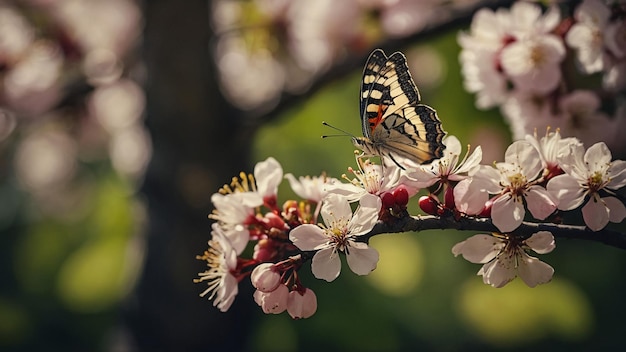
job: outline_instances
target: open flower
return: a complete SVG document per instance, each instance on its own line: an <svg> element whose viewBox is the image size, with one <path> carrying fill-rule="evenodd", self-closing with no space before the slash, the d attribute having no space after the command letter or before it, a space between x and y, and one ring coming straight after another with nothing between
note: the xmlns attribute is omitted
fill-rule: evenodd
<svg viewBox="0 0 626 352"><path fill-rule="evenodd" d="M610 222L621 222L626 216L626 208L622 202L615 197L611 196L612 192L626 185L626 162L621 160L611 161L612 155L610 151L602 141L593 145L585 153L583 145L571 145L571 152L561 166L565 174L557 176L550 180L547 186L548 191L555 197L559 199L559 210L572 210L582 205L585 199L589 199L582 209L583 218L587 226L593 231L597 231L605 227Z"/></svg>
<svg viewBox="0 0 626 352"><path fill-rule="evenodd" d="M210 293L209 299L213 301L213 305L216 306L223 312L227 311L232 304L238 292L238 280L233 274L237 267L237 254L229 240L218 226L213 226L212 239L208 242L209 247L202 256L196 256L197 259L206 261L208 268L205 272L199 273L199 279L193 279L196 284L204 281L208 281L208 288L199 295L203 297Z"/></svg>
<svg viewBox="0 0 626 352"><path fill-rule="evenodd" d="M367 194L371 194L379 196L387 192L391 192L398 187L401 176L401 169L397 167L384 167L380 165L372 163L369 159L363 161L360 157L356 157L359 167L358 171L350 167L348 171L355 176L350 180L346 174L343 178L349 180L349 183L334 183L328 187L328 192L338 194L344 196L351 202L357 201Z"/></svg>
<svg viewBox="0 0 626 352"><path fill-rule="evenodd" d="M504 286L518 276L530 287L549 282L552 278L554 270L551 266L529 255L526 251L530 249L539 254L545 254L551 252L555 247L554 238L550 232L540 231L523 241L508 235L491 235L481 234L475 235L455 245L452 249L452 253L456 256L461 255L470 262L484 264L477 274L483 276L484 283L499 288Z"/></svg>
<svg viewBox="0 0 626 352"><path fill-rule="evenodd" d="M467 151L464 158L460 160L462 149L461 144L457 137L450 135L443 140L443 144L446 146L443 157L435 160L430 164L421 166L409 171L407 175L410 179L415 181L414 186L417 188L427 188L438 182L443 183L447 183L447 181L460 181L467 178L473 171L477 170L482 159L482 150L479 145L471 154Z"/></svg>
<svg viewBox="0 0 626 352"><path fill-rule="evenodd" d="M478 186L485 191L492 194L498 194L493 203L491 213L493 223L500 231L507 232L514 230L522 223L525 215L524 202L535 219L543 220L556 210L556 203L551 195L542 187L534 183L542 171L542 163L538 151L529 143L525 141L516 141L507 148L505 155L505 162L496 163L496 168L482 166L473 176L472 185Z"/></svg>
<svg viewBox="0 0 626 352"><path fill-rule="evenodd" d="M300 249L304 251L317 251L312 260L312 271L315 277L329 282L338 277L341 269L341 264L338 254L339 250L345 252L348 264L351 270L358 275L366 275L376 268L379 257L378 252L365 243L356 241L358 237L367 233L372 229L378 218L378 214L381 208L381 201L379 197L369 194L364 195L360 201L360 205L353 215L348 200L336 194L330 194L324 201L321 211L322 216L326 225L322 227L310 224L304 224L297 227L290 232L290 240Z"/></svg>
<svg viewBox="0 0 626 352"><path fill-rule="evenodd" d="M294 175L289 173L284 176L288 181L293 191L299 196L304 199L318 203L327 195L328 186L338 182L337 178L331 178L325 175L312 177L308 176L302 176L296 179Z"/></svg>

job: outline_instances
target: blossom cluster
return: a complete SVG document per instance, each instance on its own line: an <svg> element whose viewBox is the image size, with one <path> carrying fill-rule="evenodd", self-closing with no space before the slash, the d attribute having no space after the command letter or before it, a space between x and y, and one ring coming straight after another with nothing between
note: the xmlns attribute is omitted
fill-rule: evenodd
<svg viewBox="0 0 626 352"><path fill-rule="evenodd" d="M0 2L0 142L11 144L11 148L3 148L0 153L15 151L15 155L5 159L13 160L20 186L30 194L46 215L61 216L72 212L71 208L93 182L83 176L86 163L110 163L115 172L132 182L142 177L151 153L151 144L143 119L145 96L142 88L132 77L131 52L138 46L141 30L141 11L134 0L86 1L77 0L57 1L31 0L18 2Z"/></svg>
<svg viewBox="0 0 626 352"><path fill-rule="evenodd" d="M307 88L316 77L350 54L365 54L373 44L388 38L395 38L410 35L424 28L432 19L448 16L454 8L468 5L477 0L452 1L444 0L415 1L411 0L346 0L342 1L322 0L313 1L303 0L254 0L247 2L224 0L213 0L212 19L216 34L215 45L215 58L219 71L222 90L231 103L243 109L252 109L274 105L283 92L297 93Z"/></svg>
<svg viewBox="0 0 626 352"><path fill-rule="evenodd" d="M411 198L422 193L418 203L422 211L432 216L454 220L486 218L494 225L494 233L474 235L452 247L452 254L483 265L478 273L486 284L500 288L518 276L530 287L549 282L554 272L553 267L528 254L530 250L540 254L550 253L555 247L554 235L546 230L527 235L515 233L524 220L544 221L559 212L579 210L587 227L598 232L610 222L622 222L626 216L626 208L615 191L626 185L626 162L612 159L611 153L602 141L586 149L577 138L562 138L559 131L548 131L545 136L527 135L525 139L513 142L507 149L503 161L488 165L482 165L482 150L480 146L462 156L461 142L454 136L446 136L444 155L428 164L416 165L400 158L378 164L362 155L357 156L358 169L347 168L351 176L343 174L342 180L325 176L297 178L290 174L285 175L292 189L303 201L287 200L279 207L277 192L283 177L282 167L273 157L257 164L253 175L242 174L211 197L216 210L209 216L215 220L208 250L197 258L206 262L208 267L194 282L208 282L208 287L204 292L220 310L227 311L238 292L238 282L249 276L255 289L254 299L264 312L276 314L286 311L294 318L308 318L317 310L317 300L313 290L303 284L298 273L309 260L314 277L331 282L340 275L342 255L350 270L359 275L366 275L376 269L380 254L367 243L376 224L392 225L409 216L407 205ZM249 243L254 243L252 257L247 259L241 257Z"/></svg>
<svg viewBox="0 0 626 352"><path fill-rule="evenodd" d="M482 109L499 107L510 126L514 139L523 139L525 135L547 127L560 128L563 135L576 137L588 145L603 140L612 150L622 153L626 146L619 133L626 125L626 106L624 96L626 85L626 43L624 37L626 30L626 9L624 1L584 0L574 7L566 4L549 6L544 12L538 3L521 1L515 2L510 9L482 9L475 14L469 31L459 34L458 41L462 48L460 56L465 87L468 91L476 94L476 106Z"/></svg>

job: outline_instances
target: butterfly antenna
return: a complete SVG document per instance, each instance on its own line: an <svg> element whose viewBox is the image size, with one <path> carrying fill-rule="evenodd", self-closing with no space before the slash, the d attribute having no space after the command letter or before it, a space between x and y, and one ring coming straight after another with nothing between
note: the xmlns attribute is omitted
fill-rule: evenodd
<svg viewBox="0 0 626 352"><path fill-rule="evenodd" d="M346 136L351 137L355 137L354 135L346 131L331 125L324 121L323 120L322 124L335 130L341 132L341 134L325 135L320 136L323 138L332 137Z"/></svg>

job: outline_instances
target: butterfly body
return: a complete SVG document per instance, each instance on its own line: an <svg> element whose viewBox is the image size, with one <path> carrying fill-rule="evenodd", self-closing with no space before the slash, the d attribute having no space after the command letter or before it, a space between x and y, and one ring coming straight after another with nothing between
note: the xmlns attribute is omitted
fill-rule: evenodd
<svg viewBox="0 0 626 352"><path fill-rule="evenodd" d="M420 164L442 157L445 147L441 141L445 135L435 110L428 106L420 103L419 93L408 70L405 57L402 53L397 52L388 57L378 48L368 58L364 71L361 87L360 108L363 136L353 138L353 144L368 155L376 155L389 158L399 166L398 157Z"/></svg>

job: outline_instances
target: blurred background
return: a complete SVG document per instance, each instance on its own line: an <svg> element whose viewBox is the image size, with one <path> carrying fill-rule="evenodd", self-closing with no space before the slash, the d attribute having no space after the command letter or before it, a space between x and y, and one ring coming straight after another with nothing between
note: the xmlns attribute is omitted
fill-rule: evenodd
<svg viewBox="0 0 626 352"><path fill-rule="evenodd" d="M597 243L559 240L555 251L540 258L556 268L553 282L531 290L518 280L499 290L486 285L475 275L479 267L451 255L450 248L472 234L445 230L377 236L370 242L382 255L376 272L361 278L346 270L331 284L315 279L305 267L302 280L317 293L318 312L308 320L294 321L286 314L266 316L253 301L250 280L240 282L238 297L228 313L221 313L198 294L206 288L191 281L206 266L194 257L205 250L210 231L211 195L241 171L251 172L254 163L273 155L294 176L327 174L339 178L354 161L350 138L319 139L329 132L322 121L360 135L358 96L363 64L373 47L404 51L424 102L436 108L446 131L467 144L483 146L483 163L500 160L512 136L498 109L476 110L473 95L464 91L459 56L458 32L469 28L473 12L483 6L509 6L513 1L369 0L332 1L246 0L183 1L165 0L0 0L0 351L167 351L422 350L611 350L623 345L626 281L626 256L623 251ZM279 189L279 203L294 196L285 184ZM411 204L410 213L417 214L417 204Z"/></svg>

